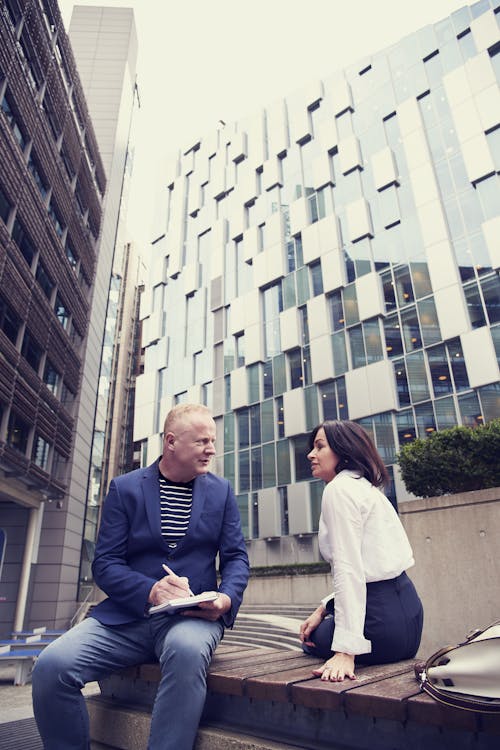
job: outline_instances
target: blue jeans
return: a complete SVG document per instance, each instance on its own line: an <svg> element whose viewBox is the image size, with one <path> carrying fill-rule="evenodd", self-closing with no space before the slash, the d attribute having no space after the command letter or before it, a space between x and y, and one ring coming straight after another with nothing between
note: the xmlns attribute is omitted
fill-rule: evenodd
<svg viewBox="0 0 500 750"><path fill-rule="evenodd" d="M45 750L88 750L90 746L88 713L81 690L86 683L95 681L121 668L150 661L160 661L161 677L153 709L148 750L192 750L206 697L206 674L213 653L223 635L223 621L212 622L188 616L159 614L146 619L119 626L105 626L91 616L46 647L38 659L32 675L32 689L34 713Z"/></svg>

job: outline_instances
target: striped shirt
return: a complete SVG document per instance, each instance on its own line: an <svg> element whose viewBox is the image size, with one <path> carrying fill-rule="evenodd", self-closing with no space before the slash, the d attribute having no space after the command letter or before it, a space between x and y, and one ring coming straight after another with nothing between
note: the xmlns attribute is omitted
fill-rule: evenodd
<svg viewBox="0 0 500 750"><path fill-rule="evenodd" d="M160 496L161 530L162 535L171 549L174 549L182 538L186 533L188 527L191 514L192 503L193 481L186 483L179 482L175 483L167 479L161 473L159 474Z"/></svg>

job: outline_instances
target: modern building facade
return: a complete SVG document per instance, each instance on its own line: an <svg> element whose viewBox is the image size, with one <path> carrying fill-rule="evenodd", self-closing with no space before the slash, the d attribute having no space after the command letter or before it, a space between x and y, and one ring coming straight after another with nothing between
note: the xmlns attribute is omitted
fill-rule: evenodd
<svg viewBox="0 0 500 750"><path fill-rule="evenodd" d="M75 441L75 459L72 466L70 493L80 501L85 517L81 555L79 600L91 594L90 575L102 497L106 489L102 481L108 408L112 385L113 354L117 330L118 301L129 254L126 221L129 186L133 165L131 135L137 99L136 74L138 46L133 9L91 6L74 6L68 32L94 127L108 181L104 204L102 233L96 275L96 288L92 306L82 386L82 401L86 407L80 410Z"/></svg>
<svg viewBox="0 0 500 750"><path fill-rule="evenodd" d="M500 8L497 0L482 0L408 36L396 44L255 113L187 145L166 177L162 223L152 247L149 277L141 305L145 371L137 380L134 438L142 443L143 465L160 455L163 418L173 404L185 401L203 402L213 409L218 429L217 471L231 480L236 491L253 565L317 560L315 540L323 485L311 479L307 460L308 432L322 419L350 418L369 430L394 477L393 500L408 500L394 461L401 444L453 425L479 425L500 415L500 177Z"/></svg>
<svg viewBox="0 0 500 750"><path fill-rule="evenodd" d="M74 609L84 505L68 495L78 415L82 405L81 380L94 287L106 177L73 54L55 1L5 0L0 9L0 497L0 525L3 548L0 552L0 631L5 634L28 623L44 624L50 621L61 602Z"/></svg>

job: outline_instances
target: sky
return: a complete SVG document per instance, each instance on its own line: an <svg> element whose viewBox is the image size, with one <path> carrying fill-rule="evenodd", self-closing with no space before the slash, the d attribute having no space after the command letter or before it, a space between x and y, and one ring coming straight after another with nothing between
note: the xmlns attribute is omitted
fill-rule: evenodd
<svg viewBox="0 0 500 750"><path fill-rule="evenodd" d="M468 3L462 0L281 0L131 0L58 0L66 28L69 24L73 5L99 5L134 8L139 44L137 82L141 105L136 124L137 139L129 225L136 240L150 243L152 213L151 184L160 184L166 165L176 153L217 128L219 119L229 123L249 115L306 84L323 78L394 43L423 26L440 20Z"/></svg>

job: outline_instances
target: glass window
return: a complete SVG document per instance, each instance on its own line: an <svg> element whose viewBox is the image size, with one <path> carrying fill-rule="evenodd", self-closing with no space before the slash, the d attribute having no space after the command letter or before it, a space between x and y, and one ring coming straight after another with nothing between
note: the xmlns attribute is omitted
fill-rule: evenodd
<svg viewBox="0 0 500 750"><path fill-rule="evenodd" d="M20 250L28 265L31 267L33 259L36 253L34 245L26 233L20 222L16 219L13 226L12 237Z"/></svg>
<svg viewBox="0 0 500 750"><path fill-rule="evenodd" d="M363 331L366 354L367 365L377 361L383 358L382 341L381 342L380 328L378 319L373 319L363 322Z"/></svg>
<svg viewBox="0 0 500 750"><path fill-rule="evenodd" d="M276 471L275 450L274 443L270 443L262 446L262 485L264 488L276 486Z"/></svg>
<svg viewBox="0 0 500 750"><path fill-rule="evenodd" d="M333 354L334 370L336 375L344 374L348 369L347 353L345 335L345 331L340 331L333 334L332 339Z"/></svg>
<svg viewBox="0 0 500 750"><path fill-rule="evenodd" d="M366 360L364 347L362 327L359 325L349 329L349 338L351 353L352 367L355 369L366 365Z"/></svg>
<svg viewBox="0 0 500 750"><path fill-rule="evenodd" d="M336 291L328 298L331 321L331 331L343 330L345 327L345 320L341 295L340 291Z"/></svg>
<svg viewBox="0 0 500 750"><path fill-rule="evenodd" d="M54 395L57 393L58 387L60 380L60 376L56 369L52 366L49 360L47 358L45 365L44 371L43 380L47 387Z"/></svg>
<svg viewBox="0 0 500 750"><path fill-rule="evenodd" d="M273 369L271 360L267 360L263 365L262 369L263 383L263 398L265 399L269 398L273 396Z"/></svg>
<svg viewBox="0 0 500 750"><path fill-rule="evenodd" d="M30 426L18 415L12 411L9 417L6 441L9 446L21 453L25 454L27 449Z"/></svg>
<svg viewBox="0 0 500 750"><path fill-rule="evenodd" d="M285 277L282 281L283 301L283 305L284 309L288 309L296 306L295 274L296 273L291 273Z"/></svg>
<svg viewBox="0 0 500 750"><path fill-rule="evenodd" d="M6 196L3 190L0 187L0 216L6 225L8 220L12 206Z"/></svg>
<svg viewBox="0 0 500 750"><path fill-rule="evenodd" d="M382 280L384 296L385 302L386 312L390 312L396 309L397 307L394 284L391 272L386 272L381 275Z"/></svg>
<svg viewBox="0 0 500 750"><path fill-rule="evenodd" d="M352 325L359 322L359 314L356 293L356 289L354 284L350 284L343 289L343 298L345 315L346 325Z"/></svg>
<svg viewBox="0 0 500 750"><path fill-rule="evenodd" d="M63 328L67 330L69 323L70 315L64 304L57 294L55 304L55 309L56 315Z"/></svg>
<svg viewBox="0 0 500 750"><path fill-rule="evenodd" d="M248 389L248 395L249 403L254 403L260 400L260 364L255 364L248 367L247 366Z"/></svg>
<svg viewBox="0 0 500 750"><path fill-rule="evenodd" d="M5 93L1 104L1 108L10 127L16 141L21 149L24 150L27 141L24 128L15 110L10 94Z"/></svg>
<svg viewBox="0 0 500 750"><path fill-rule="evenodd" d="M428 264L424 261L415 261L410 263L411 275L416 298L419 299L431 293L432 289L428 269Z"/></svg>
<svg viewBox="0 0 500 750"><path fill-rule="evenodd" d="M274 403L272 398L264 401L260 404L261 414L262 443L274 440Z"/></svg>
<svg viewBox="0 0 500 750"><path fill-rule="evenodd" d="M441 334L435 306L434 299L430 297L417 303L424 345L428 346L441 340Z"/></svg>
<svg viewBox="0 0 500 750"><path fill-rule="evenodd" d="M281 284L275 284L263 292L264 322L265 346L266 357L272 357L281 351L279 319L279 314L283 309L281 289Z"/></svg>
<svg viewBox="0 0 500 750"><path fill-rule="evenodd" d="M319 527L319 520L321 512L321 506L324 487L324 482L313 481L309 483L310 497L312 531L317 532Z"/></svg>
<svg viewBox="0 0 500 750"><path fill-rule="evenodd" d="M274 394L279 395L283 393L287 390L286 375L286 361L285 354L280 354L273 358L273 372Z"/></svg>
<svg viewBox="0 0 500 750"><path fill-rule="evenodd" d="M384 329L386 345L386 350L390 358L393 357L403 355L403 346L401 336L401 330L398 315L393 315L384 319Z"/></svg>
<svg viewBox="0 0 500 750"><path fill-rule="evenodd" d="M319 423L318 394L316 385L312 385L305 388L304 389L305 410L306 424L306 429L311 430Z"/></svg>
<svg viewBox="0 0 500 750"><path fill-rule="evenodd" d="M407 356L406 361L408 380L412 403L416 403L430 398L430 396L424 360L423 352L419 351Z"/></svg>
<svg viewBox="0 0 500 750"><path fill-rule="evenodd" d="M471 393L458 396L458 403L463 426L475 427L483 424L483 418L480 407L478 397L476 393Z"/></svg>
<svg viewBox="0 0 500 750"><path fill-rule="evenodd" d="M394 361L394 370L399 403L399 407L410 406L410 396L406 371L406 368L404 360Z"/></svg>
<svg viewBox="0 0 500 750"><path fill-rule="evenodd" d="M251 444L254 445L261 443L261 429L260 412L260 408L259 403L255 405L250 407L250 434Z"/></svg>
<svg viewBox="0 0 500 750"><path fill-rule="evenodd" d="M250 491L250 460L249 453L248 449L240 451L238 455L239 471L239 491L241 492Z"/></svg>
<svg viewBox="0 0 500 750"><path fill-rule="evenodd" d="M373 416L374 437L377 448L385 464L390 464L395 462L396 447L395 443L392 417L389 412Z"/></svg>
<svg viewBox="0 0 500 750"><path fill-rule="evenodd" d="M409 266L403 266L394 270L395 288L399 305L401 308L414 301L414 297Z"/></svg>
<svg viewBox="0 0 500 750"><path fill-rule="evenodd" d="M252 530L252 538L259 538L259 516L258 509L259 511L258 498L258 492L251 493L251 508Z"/></svg>
<svg viewBox="0 0 500 750"><path fill-rule="evenodd" d="M35 372L38 372L40 365L42 354L42 349L34 339L27 329L25 331L21 353L22 355Z"/></svg>
<svg viewBox="0 0 500 750"><path fill-rule="evenodd" d="M401 316L403 335L406 351L409 352L422 347L422 342L417 314L415 308L402 310Z"/></svg>
<svg viewBox="0 0 500 750"><path fill-rule="evenodd" d="M398 435L399 445L402 446L413 441L416 437L416 432L415 423L412 410L408 408L407 410L396 413L396 423Z"/></svg>
<svg viewBox="0 0 500 750"><path fill-rule="evenodd" d="M251 486L253 490L262 489L262 469L261 448L257 447L251 449Z"/></svg>
<svg viewBox="0 0 500 750"><path fill-rule="evenodd" d="M490 332L492 337L493 343L495 349L497 360L500 367L500 326L496 326L492 328L491 327Z"/></svg>
<svg viewBox="0 0 500 750"><path fill-rule="evenodd" d="M470 388L461 344L458 338L448 342L447 347L452 370L454 384L456 392Z"/></svg>
<svg viewBox="0 0 500 750"><path fill-rule="evenodd" d="M301 481L311 479L311 472L310 463L307 458L307 454L309 453L309 435L300 435L292 440L293 445L295 468L295 481Z"/></svg>
<svg viewBox="0 0 500 750"><path fill-rule="evenodd" d="M21 324L21 319L17 314L10 306L7 302L0 298L0 328L14 345L16 345L19 331Z"/></svg>
<svg viewBox="0 0 500 750"><path fill-rule="evenodd" d="M423 404L418 404L415 408L415 415L418 433L418 437L423 438L428 437L431 433L436 431L436 424L432 404L431 402Z"/></svg>
<svg viewBox="0 0 500 750"><path fill-rule="evenodd" d="M224 451L226 452L234 450L235 444L235 422L233 413L229 413L224 415L223 421L224 427Z"/></svg>
<svg viewBox="0 0 500 750"><path fill-rule="evenodd" d="M293 389L302 387L304 378L303 379L302 360L302 354L300 349L297 349L289 352L288 356L290 375L290 380L291 388Z"/></svg>
<svg viewBox="0 0 500 750"><path fill-rule="evenodd" d="M290 458L289 447L289 443L287 439L277 441L276 446L277 474L277 479L278 485L283 485L290 484L291 480Z"/></svg>
<svg viewBox="0 0 500 750"><path fill-rule="evenodd" d="M224 454L223 464L224 468L224 477L231 483L234 488L235 484L235 454L232 452Z"/></svg>
<svg viewBox="0 0 500 750"><path fill-rule="evenodd" d="M339 419L345 420L349 418L347 395L345 383L345 378L341 377L336 380L337 398L338 409L339 415Z"/></svg>
<svg viewBox="0 0 500 750"><path fill-rule="evenodd" d="M321 264L320 261L318 261L310 265L311 280L312 292L313 297L323 293L323 284Z"/></svg>
<svg viewBox="0 0 500 750"><path fill-rule="evenodd" d="M242 409L237 412L238 428L238 446L240 450L244 448L249 446L249 416L248 409Z"/></svg>
<svg viewBox="0 0 500 750"><path fill-rule="evenodd" d="M283 397L279 396L276 400L276 430L278 438L283 438L285 434L284 423L284 414Z"/></svg>
<svg viewBox="0 0 500 750"><path fill-rule="evenodd" d="M238 495L237 494L236 499L238 508L241 522L242 531L245 539L250 538L249 519L248 494L244 493L246 494ZM228 478L225 471L224 476Z"/></svg>
<svg viewBox="0 0 500 750"><path fill-rule="evenodd" d="M427 353L433 388L435 398L453 391L453 387L446 349L444 345L428 348Z"/></svg>
<svg viewBox="0 0 500 750"><path fill-rule="evenodd" d="M331 420L335 420L338 418L336 394L334 381L320 384L318 387L322 411L322 420L317 421Z"/></svg>
<svg viewBox="0 0 500 750"><path fill-rule="evenodd" d="M41 261L39 261L37 267L35 276L37 281L42 289L46 297L50 300L54 286L54 285L45 269L45 268Z"/></svg>
<svg viewBox="0 0 500 750"><path fill-rule="evenodd" d="M490 325L500 322L500 279L496 274L495 276L481 281L481 286L487 313L489 319Z"/></svg>
<svg viewBox="0 0 500 750"><path fill-rule="evenodd" d="M33 445L32 458L33 462L43 470L47 472L48 465L50 445L41 436L37 435L34 441Z"/></svg>
<svg viewBox="0 0 500 750"><path fill-rule="evenodd" d="M494 383L478 388L478 392L482 407L482 411L484 416L484 420L487 422L494 419L500 418L500 383Z"/></svg>
<svg viewBox="0 0 500 750"><path fill-rule="evenodd" d="M434 403L434 407L438 429L441 430L450 428L456 426L458 423L456 413L455 405L453 397L449 396L444 398L437 399Z"/></svg>
<svg viewBox="0 0 500 750"><path fill-rule="evenodd" d="M309 299L311 295L310 292L309 273L307 265L297 269L296 274L297 305L300 306L304 305Z"/></svg>
<svg viewBox="0 0 500 750"><path fill-rule="evenodd" d="M281 529L281 535L288 535L289 531L288 510L288 504L287 487L285 486L283 487L278 487L278 491L280 500L280 507Z"/></svg>
<svg viewBox="0 0 500 750"><path fill-rule="evenodd" d="M237 368L241 367L245 365L245 340L244 333L240 333L235 336L235 367Z"/></svg>

